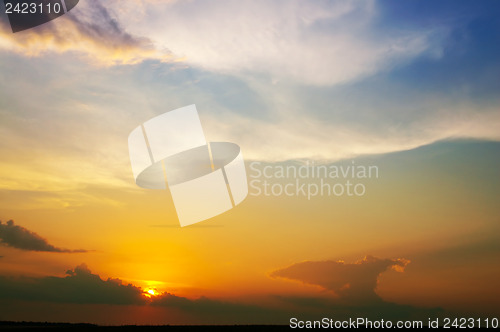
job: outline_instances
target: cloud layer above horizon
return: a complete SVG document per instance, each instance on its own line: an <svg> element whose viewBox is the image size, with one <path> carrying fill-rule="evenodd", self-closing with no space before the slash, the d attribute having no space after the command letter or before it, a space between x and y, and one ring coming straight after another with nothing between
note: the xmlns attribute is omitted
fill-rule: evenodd
<svg viewBox="0 0 500 332"><path fill-rule="evenodd" d="M319 286L327 290L332 291L338 296L341 301L349 303L359 303L364 304L380 302L382 300L375 292L377 285L379 275L389 269L393 269L402 273L409 261L404 259L381 259L371 256L367 256L363 259L351 264L340 261L321 261L317 262L309 261L294 264L288 267L276 270L270 275L273 277L279 277L294 280L301 281L305 283Z"/></svg>
<svg viewBox="0 0 500 332"><path fill-rule="evenodd" d="M97 274L92 273L86 264L81 264L67 271L64 277L53 276L39 277L9 277L0 275L0 307L3 300L25 301L45 304L50 303L63 304L70 307L61 310L71 310L71 304L99 304L121 306L139 306L162 309L171 314L180 315L181 322L212 324L281 324L288 321L291 314L306 317L316 317L316 315L326 315L334 308L338 316L347 318L360 313L372 318L381 315L386 319L395 319L419 315L426 317L433 316L441 310L433 309L422 309L410 306L386 302L379 298L375 302L371 296L374 285L358 290L364 301L344 301L340 302L333 298L316 295L305 299L290 297L283 295L274 297L282 304L294 304L291 308L285 309L279 306L266 304L253 304L244 299L232 301L210 298L202 296L195 299L178 296L167 291L159 292L152 296L145 290L116 278L103 279ZM312 272L330 272L322 277L328 283L327 287L340 279L353 281L363 279L376 283L379 274L391 266L403 267L406 263L402 260L382 260L369 256L355 264L346 264L345 269L359 264L362 268L351 273L328 262L307 262L309 263L330 264L326 271L316 270ZM303 267L303 263L299 263L288 268L276 271L275 276L283 276ZM361 275L368 271L376 272L366 276ZM121 323L128 320L120 317ZM365 301L368 297L371 301Z"/></svg>

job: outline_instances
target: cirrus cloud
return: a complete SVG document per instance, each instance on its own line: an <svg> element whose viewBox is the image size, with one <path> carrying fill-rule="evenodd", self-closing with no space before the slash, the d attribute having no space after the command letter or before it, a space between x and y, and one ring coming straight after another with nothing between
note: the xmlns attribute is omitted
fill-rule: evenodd
<svg viewBox="0 0 500 332"><path fill-rule="evenodd" d="M6 16L0 16L0 48L30 57L40 56L54 53L58 54L72 52L82 55L93 64L106 66L128 64L136 64L148 59L154 59L162 61L172 58L167 50L159 51L148 38L133 35L128 32L121 22L117 21L110 10L99 2L94 1L91 3L81 2L75 9L58 19L29 30L14 34L10 30Z"/></svg>
<svg viewBox="0 0 500 332"><path fill-rule="evenodd" d="M148 3L139 14L134 6L118 9L121 21L127 21L130 29L140 35L148 35L158 46L170 49L175 56L183 58L189 65L214 72L246 76L253 74L267 77L273 81L290 81L303 84L321 86L352 82L405 63L421 55L439 57L441 53L441 42L446 33L443 29L437 27L408 29L377 29L377 7L374 1L320 1L310 2L297 0L273 1L196 1ZM113 8L120 8L122 1L111 1ZM147 18L146 24L136 16Z"/></svg>

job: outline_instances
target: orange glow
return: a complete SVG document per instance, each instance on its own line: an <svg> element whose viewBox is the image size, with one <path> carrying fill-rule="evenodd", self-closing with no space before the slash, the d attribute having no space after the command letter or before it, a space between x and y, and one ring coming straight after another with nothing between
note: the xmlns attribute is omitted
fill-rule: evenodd
<svg viewBox="0 0 500 332"><path fill-rule="evenodd" d="M144 290L143 295L148 298L151 299L154 297L161 295L161 292L154 288L148 288Z"/></svg>

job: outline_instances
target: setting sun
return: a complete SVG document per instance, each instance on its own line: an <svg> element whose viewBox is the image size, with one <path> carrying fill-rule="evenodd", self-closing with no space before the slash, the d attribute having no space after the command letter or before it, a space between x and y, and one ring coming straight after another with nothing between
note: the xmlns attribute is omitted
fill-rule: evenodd
<svg viewBox="0 0 500 332"><path fill-rule="evenodd" d="M297 0L140 0L128 1L40 0L0 0L0 330L108 327L119 330L137 326L152 330L164 327L270 327L295 329L353 327L380 328L499 327L500 313L500 15L500 1L436 0L309 1Z"/></svg>

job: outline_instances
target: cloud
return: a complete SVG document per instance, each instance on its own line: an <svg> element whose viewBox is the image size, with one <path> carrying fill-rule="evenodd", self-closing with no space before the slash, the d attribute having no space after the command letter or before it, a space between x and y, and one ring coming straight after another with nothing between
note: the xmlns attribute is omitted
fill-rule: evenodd
<svg viewBox="0 0 500 332"><path fill-rule="evenodd" d="M19 225L15 225L13 221L9 220L4 225L0 220L0 244L23 250L32 251L48 252L69 253L77 253L88 252L85 250L70 250L56 247L48 243L48 241L37 234Z"/></svg>
<svg viewBox="0 0 500 332"><path fill-rule="evenodd" d="M159 47L166 47L186 64L201 71L192 75L202 81L183 86L184 93L194 100L208 91L189 90L193 86L202 87L208 71L213 76L240 78L265 106L254 105L252 110L241 112L240 108L220 102L216 105L207 105L208 98L200 98L208 109L215 109L212 122L204 125L208 138L238 141L247 158L270 161L303 158L337 160L367 154L386 153L411 149L445 139L460 137L499 140L498 126L500 122L497 101L485 103L484 92L497 85L497 80L488 79L497 65L485 63L483 68L467 56L456 58L458 50L453 48L459 23L452 19L430 20L414 20L402 24L398 17L380 2L332 1L195 1L140 2L140 11L135 5L123 6L123 1L110 1L109 6L115 10L121 22L127 22L128 29L138 35L147 35ZM215 94L226 100L239 100L233 104L252 104L244 93L230 94L230 88L220 86ZM475 99L473 91L481 91L481 99ZM468 38L482 40L482 35L472 35ZM452 11L440 17L454 16L457 11ZM435 86L437 77L444 83ZM467 72L475 72L478 76L470 76ZM464 49L472 46L460 43Z"/></svg>
<svg viewBox="0 0 500 332"><path fill-rule="evenodd" d="M327 317L334 312L337 319L345 319L362 316L372 319L406 319L418 317L433 317L440 310L432 309L423 309L381 301L374 303L349 303L336 301L331 298L318 297L302 298L286 296L276 296L255 304L246 303L244 298L234 302L204 297L190 299L166 292L151 298L147 297L142 289L132 284L124 284L122 280L114 278L102 279L98 274L93 274L84 263L68 271L64 277L51 276L36 278L0 276L0 307L5 317L10 317L12 312L19 313L19 310L11 310L10 302L19 308L32 308L28 310L21 310L24 315L14 317L32 317L33 312L39 312L39 307L49 305L53 308L50 314L58 320L69 312L75 313L70 317L86 321L93 320L84 312L80 313L83 307L75 307L70 304L113 305L118 306L125 310L127 306L135 306L133 311L143 314L148 311L158 313L157 317L147 316L149 320L167 317L158 323L195 324L284 324L292 317L300 317L304 319L313 319ZM394 260L381 260L366 258L372 263L359 263L403 267L404 263ZM107 316L107 312L116 312L116 308L107 307L92 307L91 311L102 310ZM133 317L124 318L123 312L119 317L118 323L136 323ZM56 308L53 304L63 305ZM141 305L145 310L136 308ZM58 311L56 316L51 314Z"/></svg>
<svg viewBox="0 0 500 332"><path fill-rule="evenodd" d="M382 300L375 292L377 285L379 275L389 269L393 269L397 271L403 271L409 261L404 259L381 259L371 256L366 256L365 258L356 262L351 264L340 261L317 261L319 262L308 261L294 264L288 267L274 271L271 276L301 281L305 283L319 286L327 290L335 292L342 301L352 303L366 303L381 302Z"/></svg>
<svg viewBox="0 0 500 332"><path fill-rule="evenodd" d="M75 52L82 54L93 63L99 65L106 65L135 64L148 59L157 59L163 61L170 59L169 52L157 50L148 38L134 36L127 32L120 22L115 19L110 11L99 2L86 2L82 1L74 10L51 22L26 31L14 34L11 31L6 18L0 19L0 48L6 49L25 56L40 56L45 54Z"/></svg>
<svg viewBox="0 0 500 332"><path fill-rule="evenodd" d="M148 59L172 62L184 60L191 66L208 71L240 76L254 75L267 77L273 81L289 81L309 85L331 85L355 81L394 68L422 55L435 56L441 53L444 31L436 27L399 30L377 29L377 10L375 2L339 1L328 1L307 2L298 0L258 1L196 1L136 1L126 4L122 1L107 1L105 6L99 2L80 2L76 8L54 21L20 33L12 34L6 17L0 20L0 47L28 56L37 56L52 52L59 53L76 52L83 54L94 63L103 65L136 64Z"/></svg>
<svg viewBox="0 0 500 332"><path fill-rule="evenodd" d="M327 92L332 96L327 96L308 90L302 93L298 90L282 91L278 88L271 87L267 93L280 103L272 108L274 112L270 120L255 119L241 114L215 114L204 121L205 134L212 140L227 140L238 142L248 159L271 161L279 161L306 158L329 161L352 158L362 155L379 154L409 150L441 140L461 138L470 138L500 141L500 133L497 129L500 124L499 104L489 105L477 104L457 98L427 96L423 93L413 92L414 96L408 97L405 91L398 95L388 97L382 90L377 97L361 89L349 88L340 90L344 95L334 90Z"/></svg>
<svg viewBox="0 0 500 332"><path fill-rule="evenodd" d="M272 309L254 305L230 302L212 299L203 296L197 299L190 299L178 296L169 293L165 293L153 299L151 303L154 306L180 309L181 310L195 315L213 319L212 323L220 323L222 319L234 323L243 321L249 324L255 324L256 318L258 322L275 322L277 316L286 319L288 315L283 311L274 308Z"/></svg>
<svg viewBox="0 0 500 332"><path fill-rule="evenodd" d="M138 34L150 36L156 45L167 47L178 57L182 57L188 64L209 71L243 76L254 74L268 77L272 81L289 81L309 85L331 85L355 81L405 63L421 55L435 56L440 53L440 43L444 34L439 28L416 29L377 29L377 3L373 1L318 1L310 2L297 0L259 1L195 1L161 3L156 5L151 3L140 12L132 7L120 10L121 21L127 21L130 29ZM123 1L114 1L112 7L121 6Z"/></svg>
<svg viewBox="0 0 500 332"><path fill-rule="evenodd" d="M150 298L146 296L144 290L132 284L124 284L122 280L115 278L102 279L99 275L93 274L84 263L75 268L67 271L65 277L50 276L39 278L19 278L0 276L0 300L5 299L27 301L39 301L55 303L82 304L95 304L152 306L159 309L164 308L170 311L174 310L190 315L190 322L202 322L206 324L214 323L230 323L245 322L249 324L257 319L261 322L271 322L279 312L284 320L288 316L278 310L269 310L263 307L222 301L203 297L196 299L190 299L166 293Z"/></svg>
<svg viewBox="0 0 500 332"><path fill-rule="evenodd" d="M115 304L140 304L144 302L141 289L130 284L125 285L118 279L112 279L102 280L98 275L92 274L85 264L81 264L72 270L68 270L65 277L22 278L16 278L0 277L0 298L24 300L28 300L69 303L92 303Z"/></svg>
<svg viewBox="0 0 500 332"><path fill-rule="evenodd" d="M43 55L56 43L56 52L75 51L103 64L137 63L162 49L172 49L176 57L183 57L192 68L182 70L174 64L146 63L123 71L119 68L96 72L92 68L75 66L68 61L47 60L51 65L36 66L36 76L31 61L11 57L5 60L3 96L8 109L1 132L8 140L7 159L3 160L3 173L10 174L5 187L19 189L62 186L74 188L76 184L102 183L113 186L125 186L131 183L127 151L122 148L123 139L135 125L156 114L192 103L198 104L206 135L212 141L222 140L238 142L248 160L278 161L305 158L332 161L368 154L378 154L411 149L445 139L460 137L500 140L498 102L482 102L488 99L469 100L469 85L483 92L484 78L472 76L455 79L470 63L461 62L449 72L435 72L442 67L447 67L449 53L444 52L439 61L421 61L420 57L439 53L445 32L429 23L425 28L388 23L383 30L379 25L384 9L380 3L354 2L257 1L253 2L143 1L129 2L108 0L104 7L83 2L71 13L51 23L15 36L7 29L6 44L16 43L22 54ZM396 79L374 74L404 68L406 64L425 62L427 70L416 69L419 84L426 86L435 81L435 75L448 78L444 94L440 88L430 89L401 80L401 73L395 70ZM45 148L35 151L44 155L34 163L11 161L19 144ZM55 73L60 77L51 82L46 80ZM32 35L39 42L22 41ZM75 176L74 169L86 169ZM22 98L27 92L34 98ZM487 85L493 90L495 81ZM335 85L318 87L309 85ZM494 76L488 68L488 76Z"/></svg>

